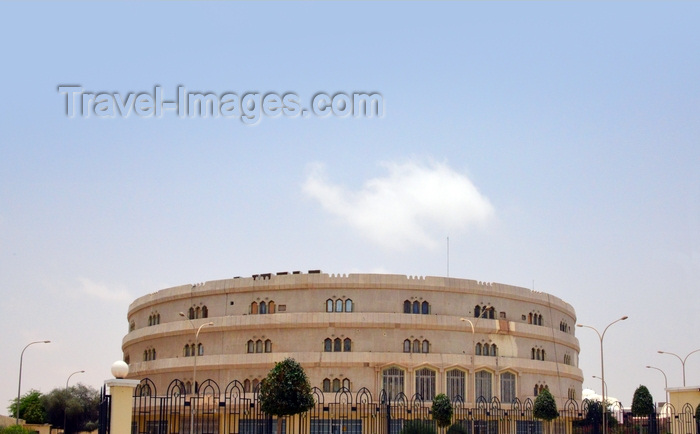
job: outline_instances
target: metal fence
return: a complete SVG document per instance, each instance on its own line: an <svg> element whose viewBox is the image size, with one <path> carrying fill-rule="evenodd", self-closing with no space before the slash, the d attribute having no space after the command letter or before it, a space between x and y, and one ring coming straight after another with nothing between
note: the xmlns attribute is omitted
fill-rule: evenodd
<svg viewBox="0 0 700 434"><path fill-rule="evenodd" d="M198 394L187 394L184 384L178 380L171 382L164 394L159 395L153 382L145 378L135 390L131 434L400 434L407 424L418 421L433 428L436 434L522 434L561 433L592 434L602 432L602 410L599 403L586 401L579 403L570 399L559 411L559 417L548 423L534 418L534 402L530 399L503 404L496 398L489 401L481 399L471 408L459 397L452 402L454 412L451 424L462 428L461 433L453 432L454 428L438 428L432 419L430 402L424 401L418 394L410 398L402 394L392 397L383 392L375 399L366 387L354 393L344 388L330 395L314 387L315 406L305 413L292 417L273 417L261 411L257 391L246 392L242 383L233 380L222 391L215 382L208 380L198 386ZM631 417L619 404L608 409L608 433L661 433L700 434L692 405L687 404L679 411L669 407L666 413L640 418Z"/></svg>

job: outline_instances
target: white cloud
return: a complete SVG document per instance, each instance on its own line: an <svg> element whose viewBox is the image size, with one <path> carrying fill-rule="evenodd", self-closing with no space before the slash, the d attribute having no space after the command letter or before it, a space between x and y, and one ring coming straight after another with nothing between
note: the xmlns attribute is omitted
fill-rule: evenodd
<svg viewBox="0 0 700 434"><path fill-rule="evenodd" d="M338 217L365 237L385 247L398 249L411 245L416 245L433 248L447 235L463 232L469 227L483 225L493 216L494 210L488 199L480 194L469 178L440 163L421 164L411 161L403 163L382 163L389 173L385 176L367 180L359 191L350 191L327 180L324 165L317 163L311 165L309 173L303 185L303 192L319 202L325 211Z"/></svg>
<svg viewBox="0 0 700 434"><path fill-rule="evenodd" d="M114 288L102 283L98 283L83 277L79 277L78 279L81 285L81 291L85 294L92 297L107 301L128 301L132 298L126 290L122 288Z"/></svg>

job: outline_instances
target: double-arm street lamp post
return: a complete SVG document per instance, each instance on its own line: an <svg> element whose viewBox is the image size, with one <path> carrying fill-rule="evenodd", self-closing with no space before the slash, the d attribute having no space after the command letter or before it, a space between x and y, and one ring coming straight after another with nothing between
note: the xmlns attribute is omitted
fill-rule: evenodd
<svg viewBox="0 0 700 434"><path fill-rule="evenodd" d="M30 346L34 344L43 343L49 343L52 341L46 340L44 341L35 341L30 343L25 346L21 353L20 359L19 374L18 389L15 413L16 415L16 425L19 425L20 411L20 397L21 385L22 373L23 355L25 350Z"/></svg>
<svg viewBox="0 0 700 434"><path fill-rule="evenodd" d="M72 376L76 374L83 373L85 373L84 369L79 371L76 371L70 374L67 379L66 382L65 390L66 400L64 403L64 417L63 430L64 434L65 434L66 430L67 415L68 395L68 387L69 381Z"/></svg>
<svg viewBox="0 0 700 434"><path fill-rule="evenodd" d="M600 342L601 371L602 393L602 397L603 423L603 434L607 434L606 400L606 391L605 384L603 348L603 341L605 334L609 327L618 322L628 319L628 316L624 316L616 320L606 326L602 334L594 327L586 325L581 324L577 324L577 327L582 327L589 328L595 331L599 338Z"/></svg>
<svg viewBox="0 0 700 434"><path fill-rule="evenodd" d="M193 372L193 390L194 394L197 394L197 384L196 380L197 364L197 356L199 352L198 337L202 328L206 326L212 326L215 324L212 322L208 322L200 325L197 329L195 335L194 353ZM190 400L190 406L191 410L190 421L190 434L194 434L194 422L195 410L191 397ZM179 315L183 317L188 319L193 329L195 328L194 324L183 312L179 312Z"/></svg>
<svg viewBox="0 0 700 434"><path fill-rule="evenodd" d="M687 386L686 385L685 364L685 363L687 359L690 355L700 351L700 349L695 349L697 350L692 351L688 354L687 354L685 358L682 358L678 355L674 353L670 352L660 351L656 351L660 354L667 354L675 356L681 361L682 365L683 383L683 387Z"/></svg>

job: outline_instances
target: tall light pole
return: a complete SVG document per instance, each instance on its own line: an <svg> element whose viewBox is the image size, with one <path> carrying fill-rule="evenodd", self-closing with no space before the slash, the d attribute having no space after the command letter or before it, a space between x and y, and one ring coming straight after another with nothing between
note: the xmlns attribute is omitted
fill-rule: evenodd
<svg viewBox="0 0 700 434"><path fill-rule="evenodd" d="M483 309L477 317L474 323L468 318L461 317L460 321L469 323L471 328L472 338L471 346L472 348L472 355L471 362L472 374L475 375L474 369L475 365L475 324L478 324L479 319L481 319L487 313L487 309ZM474 389L474 404L477 398L475 393L476 379L474 381L474 387L471 389ZM469 393L469 391L466 392Z"/></svg>
<svg viewBox="0 0 700 434"><path fill-rule="evenodd" d="M665 388L666 404L668 404L669 403L668 398L668 386L667 377L664 371L659 368L647 365L646 368L653 369L660 371L663 375L665 380Z"/></svg>
<svg viewBox="0 0 700 434"><path fill-rule="evenodd" d="M681 358L680 356L676 354L671 352L657 351L659 354L668 354L676 356L681 362L682 363L683 385L684 388L686 385L685 364L686 361L689 356L694 353L699 352L700 352L700 348L690 352L685 358Z"/></svg>
<svg viewBox="0 0 700 434"><path fill-rule="evenodd" d="M593 375L592 378L595 378L601 380L604 385L604 386L607 391L607 384L602 378L602 377L597 376Z"/></svg>
<svg viewBox="0 0 700 434"><path fill-rule="evenodd" d="M616 320L606 326L602 334L594 327L586 325L581 324L577 324L577 327L582 327L589 328L595 331L599 338L600 342L601 373L602 391L602 397L603 423L603 434L607 434L607 409L605 395L604 365L603 348L603 341L605 334L609 327L618 322L628 319L628 316L624 316Z"/></svg>
<svg viewBox="0 0 700 434"><path fill-rule="evenodd" d="M472 372L475 365L475 333L475 329L474 325L471 320L470 320L466 318L460 318L460 321L469 323L471 327L472 338L471 343L472 353L471 360L471 364Z"/></svg>
<svg viewBox="0 0 700 434"><path fill-rule="evenodd" d="M212 322L207 322L209 323L204 323L199 326L195 334L194 362L193 365L193 392L197 395L197 384L196 380L197 364L197 357L199 350L198 341L198 337L202 328L206 326L212 326L215 324ZM194 406L192 402L192 398L190 398L190 406L191 410L190 421L190 434L194 434L194 422L195 410ZM195 327L193 323L183 312L179 312L179 315L187 319L194 330Z"/></svg>
<svg viewBox="0 0 700 434"><path fill-rule="evenodd" d="M67 414L68 392L68 384L70 379L73 375L81 373L85 373L84 369L79 371L76 371L70 374L67 379L66 382L65 390L66 394L66 400L64 404L64 419L63 430L64 434L65 434L66 428Z"/></svg>
<svg viewBox="0 0 700 434"><path fill-rule="evenodd" d="M30 343L25 346L21 353L20 359L19 374L18 389L16 405L16 425L19 425L20 409L20 395L21 387L22 371L23 355L25 350L30 346L34 344L43 343L49 343L52 341L47 340L43 341L35 341Z"/></svg>

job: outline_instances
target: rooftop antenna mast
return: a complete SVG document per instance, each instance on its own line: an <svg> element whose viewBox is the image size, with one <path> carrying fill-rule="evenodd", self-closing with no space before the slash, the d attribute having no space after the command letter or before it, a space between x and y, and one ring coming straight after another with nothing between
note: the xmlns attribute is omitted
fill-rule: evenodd
<svg viewBox="0 0 700 434"><path fill-rule="evenodd" d="M447 238L447 276L449 279L449 235Z"/></svg>

